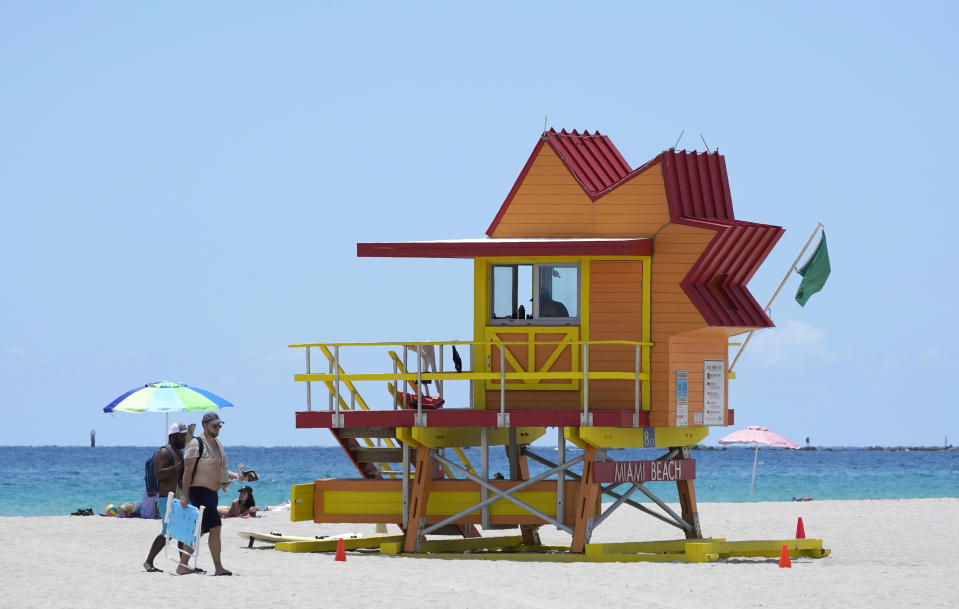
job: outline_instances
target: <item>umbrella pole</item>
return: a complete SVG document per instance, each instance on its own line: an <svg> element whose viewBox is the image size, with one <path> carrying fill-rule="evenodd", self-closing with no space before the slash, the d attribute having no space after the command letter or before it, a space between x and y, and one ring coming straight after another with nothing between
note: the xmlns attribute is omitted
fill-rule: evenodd
<svg viewBox="0 0 959 609"><path fill-rule="evenodd" d="M164 436L162 437L166 438L167 434L167 430L169 430L169 424L168 420L169 416L169 412L165 412L164 415L165 415L164 430Z"/></svg>
<svg viewBox="0 0 959 609"><path fill-rule="evenodd" d="M756 474L757 465L758 459L758 442L755 447L754 456L754 465L752 475L751 485L750 490L750 503L753 499L753 493Z"/></svg>

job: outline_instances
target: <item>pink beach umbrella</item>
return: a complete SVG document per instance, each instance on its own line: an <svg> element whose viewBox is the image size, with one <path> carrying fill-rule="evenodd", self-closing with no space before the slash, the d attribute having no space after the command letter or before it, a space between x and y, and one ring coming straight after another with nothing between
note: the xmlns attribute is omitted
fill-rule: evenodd
<svg viewBox="0 0 959 609"><path fill-rule="evenodd" d="M719 440L719 444L725 445L730 444L755 444L754 463L750 491L750 501L752 501L758 458L758 449L760 444L776 447L795 449L799 449L801 447L782 435L770 431L768 428L760 426L749 426L745 429L736 431L726 436Z"/></svg>

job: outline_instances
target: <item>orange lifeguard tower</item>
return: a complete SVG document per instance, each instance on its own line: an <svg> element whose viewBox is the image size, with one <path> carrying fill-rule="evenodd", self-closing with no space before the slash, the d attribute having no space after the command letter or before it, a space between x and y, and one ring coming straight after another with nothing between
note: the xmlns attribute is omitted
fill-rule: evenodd
<svg viewBox="0 0 959 609"><path fill-rule="evenodd" d="M745 286L783 233L780 227L736 220L723 155L669 150L633 170L605 134L544 131L483 239L357 244L358 257L472 258L474 282L473 335L470 340L386 343L314 343L291 345L306 350L306 371L294 378L307 384L307 409L296 413L297 428L329 428L363 478L350 480L320 480L293 487L292 519L322 522L396 523L404 535L380 546L386 552L438 552L466 548L498 552L542 549L535 528L548 523L571 534L568 556L605 557L668 555L691 561L730 554L702 539L694 487L695 464L688 451L714 427L733 424L727 398L729 337L773 324ZM631 505L677 527L686 540L630 548L590 547L592 529L621 505ZM348 372L342 368L341 350L392 347L385 372ZM662 447L662 455L650 461L610 462L606 449ZM505 446L511 463L509 480L489 479L489 447ZM681 508L678 514L646 487L653 481L676 482ZM445 404L443 383L469 382L468 403ZM376 406L359 394L356 382L381 381L385 389ZM519 527L520 536L479 538L477 527ZM322 382L330 394L324 408L313 407L311 383ZM542 454L529 445L555 428L557 443ZM428 533L462 534L459 545L425 540ZM479 468L467 461L463 447L480 447ZM662 511L629 499L636 490L646 494ZM321 372L311 368L311 352L326 360ZM529 459L549 469L530 477ZM567 458L567 440L584 450ZM617 500L604 510L599 498L603 493ZM612 490L627 483L626 493Z"/></svg>

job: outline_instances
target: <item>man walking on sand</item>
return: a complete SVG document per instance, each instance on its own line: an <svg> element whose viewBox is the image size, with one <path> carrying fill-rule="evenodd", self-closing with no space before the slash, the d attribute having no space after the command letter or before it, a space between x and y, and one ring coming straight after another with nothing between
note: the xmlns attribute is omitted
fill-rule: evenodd
<svg viewBox="0 0 959 609"><path fill-rule="evenodd" d="M233 575L221 565L221 521L218 511L218 491L227 489L231 481L224 450L217 438L223 423L216 412L207 412L202 419L203 434L192 439L188 445L184 454L184 471L182 488L185 489L180 504L185 508L189 502L198 507L205 506L201 526L201 534L209 533L208 543L215 570L213 575ZM197 572L188 567L186 561L182 560L177 569L178 575Z"/></svg>
<svg viewBox="0 0 959 609"><path fill-rule="evenodd" d="M162 525L160 534L154 539L146 561L143 566L147 572L161 572L162 570L154 566L154 560L164 545L167 526L164 517L166 512L168 493L176 493L183 470L183 449L187 442L188 428L185 424L177 422L171 425L168 435L168 444L158 450L154 458L154 469L158 485L157 510L160 515Z"/></svg>

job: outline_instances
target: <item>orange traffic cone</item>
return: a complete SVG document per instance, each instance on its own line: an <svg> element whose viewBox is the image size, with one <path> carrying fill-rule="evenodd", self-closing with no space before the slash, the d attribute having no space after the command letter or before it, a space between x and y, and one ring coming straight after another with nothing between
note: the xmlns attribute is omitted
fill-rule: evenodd
<svg viewBox="0 0 959 609"><path fill-rule="evenodd" d="M341 537L338 541L335 556L335 561L341 561L345 562L346 560L344 542ZM787 558L788 561L788 555Z"/></svg>
<svg viewBox="0 0 959 609"><path fill-rule="evenodd" d="M799 517L797 522L796 535L795 539L805 539L805 535L802 517Z"/></svg>
<svg viewBox="0 0 959 609"><path fill-rule="evenodd" d="M779 562L779 568L791 568L791 562L788 548L786 544L783 544L781 551L781 554Z"/></svg>

